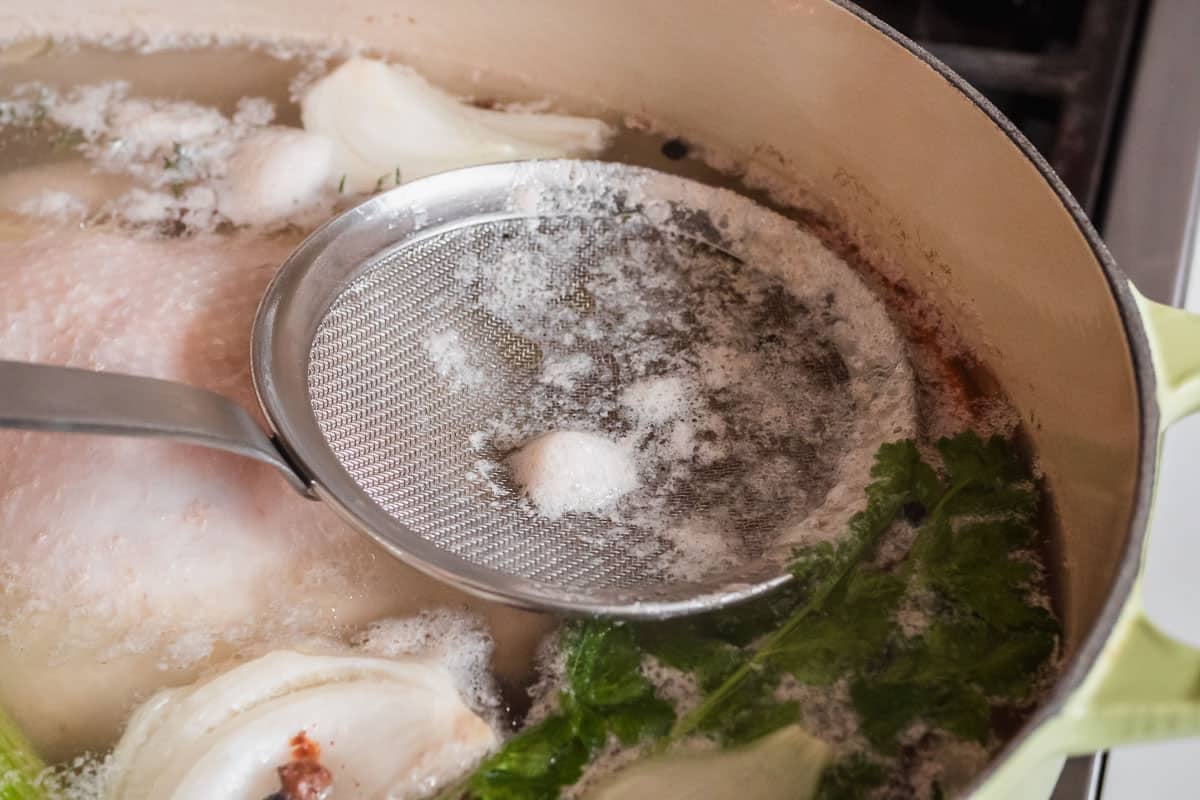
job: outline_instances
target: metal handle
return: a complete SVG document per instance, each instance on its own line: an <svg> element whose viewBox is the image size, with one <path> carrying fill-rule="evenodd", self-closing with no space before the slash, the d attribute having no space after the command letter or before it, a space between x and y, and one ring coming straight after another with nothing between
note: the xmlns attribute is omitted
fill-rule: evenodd
<svg viewBox="0 0 1200 800"><path fill-rule="evenodd" d="M290 465L273 441L241 406L216 393L167 380L54 366L0 360L0 428L155 437L196 444L248 457L275 467L295 490L309 496L311 484Z"/></svg>

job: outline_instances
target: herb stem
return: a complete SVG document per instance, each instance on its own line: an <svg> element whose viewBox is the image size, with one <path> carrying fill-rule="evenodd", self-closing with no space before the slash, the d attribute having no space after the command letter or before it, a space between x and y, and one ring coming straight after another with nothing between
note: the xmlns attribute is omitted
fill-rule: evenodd
<svg viewBox="0 0 1200 800"><path fill-rule="evenodd" d="M942 494L934 508L928 513L925 519L917 528L916 535L912 546L901 562L898 571L899 576L906 582L910 579L917 566L916 562L912 556L913 549L920 540L928 535L928 531L932 530L934 521L940 519L948 503L963 489L970 485L971 479L962 479L954 484Z"/></svg>
<svg viewBox="0 0 1200 800"><path fill-rule="evenodd" d="M784 640L812 613L822 607L829 596L872 548L902 510L903 499L894 499L873 528L857 542L853 550L832 575L818 585L810 598L779 627L755 646L753 655L747 660L697 706L677 720L668 735L656 743L655 752L659 753L694 732L715 709L738 688L747 677L762 667L774 652L777 644Z"/></svg>
<svg viewBox="0 0 1200 800"><path fill-rule="evenodd" d="M971 483L971 479L962 479L957 482L946 491L942 495L937 504L928 516L929 520L937 519L943 512L948 502L956 496L961 490L965 488Z"/></svg>

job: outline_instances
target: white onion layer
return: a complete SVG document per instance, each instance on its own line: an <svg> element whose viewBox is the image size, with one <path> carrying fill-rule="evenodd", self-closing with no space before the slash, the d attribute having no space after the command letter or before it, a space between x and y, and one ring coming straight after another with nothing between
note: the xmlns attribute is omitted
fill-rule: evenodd
<svg viewBox="0 0 1200 800"><path fill-rule="evenodd" d="M292 760L290 741L301 731L322 749L320 761L332 774L334 793L369 800L421 797L471 768L497 741L492 729L463 703L447 670L425 660L308 655L278 650L193 686L159 692L136 711L114 753L108 795L111 800L258 800L280 789L276 768Z"/></svg>
<svg viewBox="0 0 1200 800"><path fill-rule="evenodd" d="M345 192L365 192L395 185L397 173L403 182L447 170L479 164L524 159L574 157L595 154L605 147L613 130L602 121L555 114L489 110L471 106L434 87L412 69L358 57L342 65L310 88L301 101L304 130L324 135L334 141L334 168Z"/></svg>

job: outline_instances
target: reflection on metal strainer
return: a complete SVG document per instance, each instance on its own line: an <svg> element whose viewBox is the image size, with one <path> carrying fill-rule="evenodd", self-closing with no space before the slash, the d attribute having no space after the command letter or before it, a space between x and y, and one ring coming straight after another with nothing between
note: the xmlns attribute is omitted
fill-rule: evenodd
<svg viewBox="0 0 1200 800"><path fill-rule="evenodd" d="M436 177L380 196L319 232L286 264L256 325L255 371L265 407L293 458L315 479L318 492L399 555L465 588L511 602L571 610L659 616L730 602L783 580L782 563L796 541L835 536L855 508L874 448L913 424L911 380L899 340L877 301L850 270L793 223L734 194L636 168L576 162L538 162L465 170L477 187L469 202ZM589 431L621 443L635 454L639 485L602 512L540 515L511 479L504 459L533 436L556 430Z"/></svg>
<svg viewBox="0 0 1200 800"><path fill-rule="evenodd" d="M735 259L692 240L664 235L639 219L503 220L458 228L380 257L335 300L314 341L308 380L316 417L336 456L372 499L417 534L464 559L501 571L578 590L630 588L668 581L677 562L695 560L688 538L709 563L693 565L694 581L762 556L787 522L808 513L829 488L855 406L844 361L821 332L829 320L787 294L779 282L745 270ZM501 457L528 437L562 428L591 430L634 441L642 457L643 486L608 515L578 514L552 521L539 516L505 479ZM674 410L677 418L639 425L638 410L622 400L632 388L656 379L677 381L688 395ZM440 331L452 331L462 343L476 379L470 387L440 375L423 344ZM539 380L542 365L579 354L587 360L587 373L569 384ZM489 442L481 453L470 445L482 432ZM480 459L500 465L480 474Z"/></svg>

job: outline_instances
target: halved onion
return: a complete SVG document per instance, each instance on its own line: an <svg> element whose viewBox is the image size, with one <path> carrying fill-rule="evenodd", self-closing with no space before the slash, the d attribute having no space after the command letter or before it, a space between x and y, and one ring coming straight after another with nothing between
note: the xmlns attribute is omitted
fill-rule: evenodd
<svg viewBox="0 0 1200 800"><path fill-rule="evenodd" d="M521 159L575 157L597 153L605 147L613 131L604 121L553 114L488 110L471 106L437 89L411 69L355 57L313 85L301 100L303 128L328 137L335 142L334 169L346 192L364 192L395 185L398 176L404 182L438 172L478 164Z"/></svg>
<svg viewBox="0 0 1200 800"><path fill-rule="evenodd" d="M277 768L293 760L292 741L300 733L320 748L320 762L332 775L334 796L369 799L420 797L466 772L496 744L495 732L463 703L448 672L439 665L419 659L396 660L342 655L320 656L278 650L193 686L158 692L135 713L113 755L109 797L113 800L260 800L281 788Z"/></svg>
<svg viewBox="0 0 1200 800"><path fill-rule="evenodd" d="M830 746L806 733L800 726L790 725L742 747L730 750L675 753L647 759L614 774L585 796L586 800L714 800L733 798L754 798L758 800L810 800L816 793L821 775L830 757Z"/></svg>

